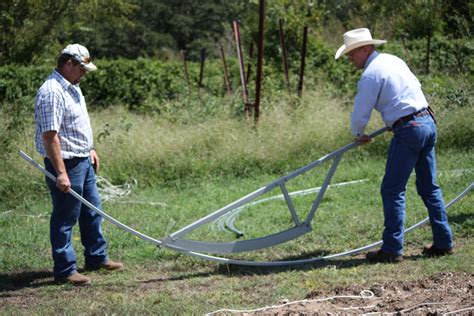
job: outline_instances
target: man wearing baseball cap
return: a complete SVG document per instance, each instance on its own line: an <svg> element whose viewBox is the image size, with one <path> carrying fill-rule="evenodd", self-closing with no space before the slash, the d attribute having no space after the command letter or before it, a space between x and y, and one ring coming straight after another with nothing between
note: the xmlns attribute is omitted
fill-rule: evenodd
<svg viewBox="0 0 474 316"><path fill-rule="evenodd" d="M35 100L35 141L37 151L43 156L46 169L57 177L55 182L46 177L46 182L50 191L53 209L50 222L50 238L54 264L53 273L56 282L77 285L91 285L90 278L79 273L72 241L72 228L78 222L84 251L86 269L123 270L123 263L111 261L107 255L106 242L101 229L102 216L88 208L68 193L71 188L95 206L101 208L95 175L99 170L99 158L93 146L93 135L84 97L79 86L80 79L89 71L94 71L98 68L92 63L88 49L80 44L71 44L63 49L58 59L56 68L38 90Z"/></svg>
<svg viewBox="0 0 474 316"><path fill-rule="evenodd" d="M383 246L377 251L369 252L366 257L369 262L397 262L402 261L404 237L405 207L405 196L406 186L411 173L415 169L417 191L428 210L432 230L433 240L432 245L423 249L423 255L431 257L445 255L453 253L453 239L446 212L441 190L436 181L435 145L437 136L437 131L432 112L422 91L420 83L403 60L393 55L378 52L375 47L384 44L385 40L373 39L368 28L359 28L345 33L343 36L344 44L336 51L335 60L347 53L350 62L357 68L362 70L351 116L351 125L352 133L356 140L366 144L372 140L364 131L374 108L380 113L385 124L393 129L394 135L389 146L385 172L381 187L384 216Z"/></svg>

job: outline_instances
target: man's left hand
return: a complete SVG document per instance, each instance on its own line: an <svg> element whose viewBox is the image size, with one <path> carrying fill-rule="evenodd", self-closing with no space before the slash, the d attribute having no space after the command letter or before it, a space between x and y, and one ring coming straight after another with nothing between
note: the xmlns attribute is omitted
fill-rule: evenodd
<svg viewBox="0 0 474 316"><path fill-rule="evenodd" d="M99 158L99 157L95 150L94 149L90 151L90 156L91 162L93 166L95 173L98 174L100 165Z"/></svg>

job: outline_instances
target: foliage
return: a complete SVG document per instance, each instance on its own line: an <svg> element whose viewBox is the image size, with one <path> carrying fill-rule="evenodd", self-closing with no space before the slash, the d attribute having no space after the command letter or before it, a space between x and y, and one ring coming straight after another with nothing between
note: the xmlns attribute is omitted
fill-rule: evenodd
<svg viewBox="0 0 474 316"><path fill-rule="evenodd" d="M9 63L29 63L38 57L40 51L53 41L53 32L55 28L61 26L62 20L72 2L71 0L62 0L56 1L44 0L40 1L28 0L6 0L0 2L0 66Z"/></svg>
<svg viewBox="0 0 474 316"><path fill-rule="evenodd" d="M176 58L178 49L186 49L191 60L198 61L201 49L206 49L210 56L216 56L215 44L233 42L231 23L233 19L240 19L242 28L242 37L245 47L257 42L258 30L258 1L241 0L237 1L209 0L204 1L188 0L184 1L120 0L63 0L59 1L43 0L5 0L0 5L1 11L0 64L17 63L41 63L67 44L74 42L82 43L93 51L93 57L106 58L132 58L145 57ZM290 62L298 62L300 53L303 26L308 26L311 33L334 46L340 42L338 35L351 28L367 26L377 35L389 38L402 36L407 39L424 38L438 34L452 38L471 38L473 24L469 2L457 0L439 1L424 0L410 1L369 1L365 0L321 1L316 2L279 0L266 2L266 59L277 61L281 58L278 35L278 21L283 21Z"/></svg>

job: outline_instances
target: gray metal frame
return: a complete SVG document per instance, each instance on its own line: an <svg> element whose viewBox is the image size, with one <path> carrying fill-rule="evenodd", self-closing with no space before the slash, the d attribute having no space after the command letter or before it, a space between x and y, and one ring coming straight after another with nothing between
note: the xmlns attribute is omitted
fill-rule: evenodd
<svg viewBox="0 0 474 316"><path fill-rule="evenodd" d="M271 247L293 239L312 230L311 226L311 222L342 157L344 153L360 145L358 142L353 142L299 169L268 184L212 213L194 222L171 234L166 238L162 240L164 246L170 246L172 245L192 251L214 253L245 252ZM276 188L280 188L284 196L295 226L287 230L274 234L249 240L239 240L231 242L205 242L187 239L182 238L187 234L196 229L240 207L249 203L258 197ZM305 173L319 165L330 160L334 160L319 191L317 197L312 206L309 213L304 221L300 220L294 208L292 200L285 186L286 182ZM385 127L376 131L369 136L373 138L385 132L389 129Z"/></svg>
<svg viewBox="0 0 474 316"><path fill-rule="evenodd" d="M179 230L163 240L154 239L129 227L97 208L72 189L68 192L92 210L100 214L107 220L118 227L140 238L158 246L165 247L178 252L203 259L226 264L232 264L252 266L286 266L312 263L323 260L344 256L357 254L380 245L382 241L375 242L366 246L336 254L314 258L296 260L263 262L223 258L204 254L200 252L217 253L224 253L248 251L264 248L279 244L303 235L311 230L310 224L343 154L347 151L360 145L354 142L331 153L299 169L294 172L275 181L222 208ZM274 234L254 239L234 242L208 242L184 239L181 237L203 225L229 212L245 205L257 197L277 187L279 186L287 203L295 225L293 228ZM305 221L301 222L294 209L290 195L284 186L285 182L302 174L331 159L335 159L331 167ZM19 155L52 180L56 181L55 177L21 150ZM471 183L466 189L445 206L448 208L457 202L474 188L474 183ZM405 230L406 233L426 223L430 219L425 219ZM389 128L382 128L369 136L375 137L385 132Z"/></svg>

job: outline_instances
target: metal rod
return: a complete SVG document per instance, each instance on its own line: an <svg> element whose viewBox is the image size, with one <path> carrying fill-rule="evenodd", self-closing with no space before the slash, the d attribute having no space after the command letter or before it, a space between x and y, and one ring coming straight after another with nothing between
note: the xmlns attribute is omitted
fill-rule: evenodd
<svg viewBox="0 0 474 316"><path fill-rule="evenodd" d="M286 48L284 36L283 24L283 20L279 18L279 32L280 44L281 52L282 62L285 78L286 83L288 88L289 88L289 82L288 65L286 52Z"/></svg>
<svg viewBox="0 0 474 316"><path fill-rule="evenodd" d="M251 266L290 266L295 265L308 264L333 258L356 254L375 247L383 243L381 241L376 242L366 246L340 253L316 258L312 258L296 260L266 262L250 261L234 259L212 256L171 245L162 244L162 241L154 239L150 237L138 232L116 220L100 210L76 193L75 197L92 209L100 214L111 223L136 236L158 246L162 246L184 254L207 260L225 264L233 264ZM19 151L20 156L52 180L56 182L55 177L22 151ZM455 204L466 195L474 188L474 183L471 183L465 190L447 204L446 203L446 208L448 208ZM426 223L430 219L426 218L425 219L405 230L406 233ZM382 129L377 132L383 131Z"/></svg>
<svg viewBox="0 0 474 316"><path fill-rule="evenodd" d="M205 48L203 48L201 49L200 60L200 69L198 85L200 87L202 87L203 74L204 70L205 58L205 52L206 54Z"/></svg>
<svg viewBox="0 0 474 316"><path fill-rule="evenodd" d="M170 237L174 239L178 238L199 227L241 206L246 204L255 198L272 190L277 186L308 171L326 161L342 154L347 151L360 145L358 142L353 142L317 160L299 169L270 183L239 199L208 215L171 234ZM369 136L373 138L385 132L389 128L384 127L369 135Z"/></svg>
<svg viewBox="0 0 474 316"><path fill-rule="evenodd" d="M141 233L135 230L120 222L96 207L72 189L71 188L68 192L85 205L92 210L98 213L103 217L115 225L132 234L142 239L153 243L157 245L161 245L161 241L148 236ZM19 151L20 156L44 174L50 179L56 183L56 177L35 161L25 153L23 151Z"/></svg>
<svg viewBox="0 0 474 316"><path fill-rule="evenodd" d="M259 0L259 32L258 51L257 64L256 87L255 91L254 114L254 123L257 124L259 119L260 113L260 107L261 89L263 70L263 61L264 39L264 33L265 11L265 0Z"/></svg>
<svg viewBox="0 0 474 316"><path fill-rule="evenodd" d="M184 68L184 74L186 81L188 88L190 84L188 71L186 59L186 50L181 50L181 56Z"/></svg>
<svg viewBox="0 0 474 316"><path fill-rule="evenodd" d="M332 178L343 154L341 153L334 158L334 161L327 175L314 203L313 204L310 211L307 216L305 223L309 226L319 205L322 200L323 195L325 194L326 190L329 185Z"/></svg>
<svg viewBox="0 0 474 316"><path fill-rule="evenodd" d="M300 225L300 222L297 214L294 208L294 206L291 198L288 192L284 183L281 183L280 186L281 189L288 206L289 209L296 227Z"/></svg>
<svg viewBox="0 0 474 316"><path fill-rule="evenodd" d="M226 62L224 50L222 44L220 44L220 50L221 58L223 66L224 74L224 81L226 88L227 93L229 94L233 91L232 90L229 80L228 75L227 63Z"/></svg>
<svg viewBox="0 0 474 316"><path fill-rule="evenodd" d="M225 264L230 264L250 266L254 266L267 267L271 266L275 267L284 266L291 266L309 264L345 256L354 255L366 251L382 244L384 242L380 240L362 247L338 253L325 256L295 260L277 261L255 261L232 259L208 255L183 249L183 248L167 246L168 247L179 252L203 259ZM473 189L474 183L473 183L455 198L446 205L446 209L458 202L463 197ZM405 230L405 234L416 228L428 222L428 218L425 219L417 223Z"/></svg>
<svg viewBox="0 0 474 316"><path fill-rule="evenodd" d="M303 42L301 54L300 74L299 75L298 89L297 90L300 97L302 96L303 84L304 79L305 61L307 45L307 39L308 27L306 26L304 27L303 38Z"/></svg>
<svg viewBox="0 0 474 316"><path fill-rule="evenodd" d="M248 84L251 72L251 69L252 63L249 62L247 65L246 82ZM252 59L253 57L253 53L254 43L252 42L250 43L249 54L249 59Z"/></svg>
<svg viewBox="0 0 474 316"><path fill-rule="evenodd" d="M245 76L244 62L242 53L240 37L239 24L238 20L234 20L233 27L234 25L234 30L236 45L237 55L239 63L240 76L241 80L242 88L243 99L245 106L246 117L247 116L249 116L248 107L247 109L247 104L249 104L248 90L246 81Z"/></svg>

